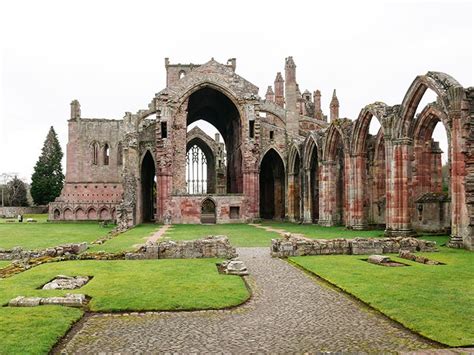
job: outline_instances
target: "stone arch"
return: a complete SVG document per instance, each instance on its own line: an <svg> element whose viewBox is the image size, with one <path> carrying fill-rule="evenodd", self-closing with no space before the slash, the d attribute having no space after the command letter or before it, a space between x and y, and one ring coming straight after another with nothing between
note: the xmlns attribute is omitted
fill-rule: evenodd
<svg viewBox="0 0 474 355"><path fill-rule="evenodd" d="M357 119L354 124L354 128L351 141L350 147L350 151L352 155L362 154L366 151L367 137L369 133L369 127L372 119L375 117L380 123L382 130L385 131L384 127L386 122L386 117L389 111L389 106L382 102L376 102L366 106L361 110Z"/></svg>
<svg viewBox="0 0 474 355"><path fill-rule="evenodd" d="M267 219L284 219L285 215L285 170L286 172L284 161L280 153L274 148L269 148L262 157L260 161L260 174L259 178L260 184L260 217Z"/></svg>
<svg viewBox="0 0 474 355"><path fill-rule="evenodd" d="M425 75L421 75L416 77L409 88L403 100L400 110L400 116L395 124L395 130L394 134L399 138L410 137L410 133L413 123L415 113L420 102L425 93L428 88L435 92L444 111L447 113L451 107L455 107L455 104L448 92L449 89L453 87L461 87L461 85L453 78L447 74L439 72L429 72Z"/></svg>
<svg viewBox="0 0 474 355"><path fill-rule="evenodd" d="M186 134L186 127L190 124L199 120L204 120L211 124L217 129L224 140L226 146L227 162L227 169L226 176L228 193L242 193L243 189L243 163L240 149L243 141L244 131L247 127L244 114L242 112L241 106L235 95L226 88L208 81L191 86L181 97L178 111L174 118L174 127L179 127L179 130L174 129L174 137ZM177 183L185 191L185 181Z"/></svg>
<svg viewBox="0 0 474 355"><path fill-rule="evenodd" d="M94 165L98 165L99 163L99 156L100 146L99 142L95 141L92 141L90 144L91 158L91 164Z"/></svg>
<svg viewBox="0 0 474 355"><path fill-rule="evenodd" d="M302 214L301 194L302 190L302 170L301 157L298 146L295 144L293 144L290 149L288 160L288 215L290 220L296 221L300 221Z"/></svg>
<svg viewBox="0 0 474 355"><path fill-rule="evenodd" d="M53 215L54 220L59 220L61 218L61 214L59 209L56 208L55 210L54 208Z"/></svg>
<svg viewBox="0 0 474 355"><path fill-rule="evenodd" d="M104 206L105 207L101 207L99 211L99 219L104 221L105 220L109 220L111 219L111 215L108 208Z"/></svg>
<svg viewBox="0 0 474 355"><path fill-rule="evenodd" d="M319 224L327 226L338 225L343 224L347 225L349 221L349 213L348 188L350 184L349 178L349 172L350 164L348 150L349 145L347 136L341 127L344 122L340 120L335 120L326 131L324 139L323 146L320 176L321 184L320 199Z"/></svg>
<svg viewBox="0 0 474 355"><path fill-rule="evenodd" d="M138 199L138 221L143 222L149 222L155 220L157 195L156 186L156 164L155 159L151 151L147 149L141 156L140 165L140 179Z"/></svg>
<svg viewBox="0 0 474 355"><path fill-rule="evenodd" d="M73 211L69 208L68 207L64 209L63 215L63 219L66 220L72 220L74 219L74 215Z"/></svg>
<svg viewBox="0 0 474 355"><path fill-rule="evenodd" d="M217 217L216 219L217 205L216 203L212 198L208 197L204 199L203 199L201 203L201 223L206 224L215 224Z"/></svg>
<svg viewBox="0 0 474 355"><path fill-rule="evenodd" d="M87 219L87 216L84 211L83 208L79 207L77 209L76 207L75 213L74 211L76 221L77 220L83 220Z"/></svg>
<svg viewBox="0 0 474 355"><path fill-rule="evenodd" d="M318 223L320 214L320 163L321 151L320 146L314 136L310 135L306 141L303 157L303 164L305 176L304 191L304 221L307 223Z"/></svg>
<svg viewBox="0 0 474 355"><path fill-rule="evenodd" d="M102 148L102 159L103 165L109 165L110 161L110 145L106 142L105 142Z"/></svg>
<svg viewBox="0 0 474 355"><path fill-rule="evenodd" d="M97 220L97 212L95 208L94 207L90 207L87 211L87 219L90 220Z"/></svg>
<svg viewBox="0 0 474 355"><path fill-rule="evenodd" d="M201 149L205 156L207 164L206 168L207 172L207 186L206 193L217 193L217 168L222 168L217 166L216 156L218 153L219 147L219 143L218 143L210 137L198 127L195 127L187 133L187 138L186 153L195 145Z"/></svg>

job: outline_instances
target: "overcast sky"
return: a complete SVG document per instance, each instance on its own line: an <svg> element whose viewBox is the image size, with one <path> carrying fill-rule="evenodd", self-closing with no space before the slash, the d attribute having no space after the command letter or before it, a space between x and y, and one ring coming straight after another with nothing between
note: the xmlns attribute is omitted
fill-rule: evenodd
<svg viewBox="0 0 474 355"><path fill-rule="evenodd" d="M464 86L473 86L473 10L471 2L385 1L364 2L360 1L182 1L31 1L12 0L0 2L0 172L15 172L29 180L49 127L54 125L64 150L67 142L67 125L71 99L79 99L84 117L121 119L126 111L134 112L147 106L154 94L165 87L164 57L169 57L172 63L204 63L212 57L224 64L228 58L237 57L237 73L258 86L262 97L278 71L284 71L284 58L292 54L297 66L297 80L302 91L320 89L322 93L323 111L327 113L332 90L336 88L341 107L339 116L356 119L361 108L375 101L383 101L391 105L400 103L414 78L430 70L448 72Z"/></svg>

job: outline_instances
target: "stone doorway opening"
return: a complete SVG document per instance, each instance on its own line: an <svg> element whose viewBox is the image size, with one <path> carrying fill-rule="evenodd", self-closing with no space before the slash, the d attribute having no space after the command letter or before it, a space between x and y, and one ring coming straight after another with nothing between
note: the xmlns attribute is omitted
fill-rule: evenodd
<svg viewBox="0 0 474 355"><path fill-rule="evenodd" d="M211 199L207 198L202 202L201 207L201 223L204 224L215 224L216 222L216 206L215 202Z"/></svg>
<svg viewBox="0 0 474 355"><path fill-rule="evenodd" d="M260 217L264 219L284 219L285 215L285 170L282 158L280 156L274 149L270 149L265 155L261 163L259 180L260 184Z"/></svg>
<svg viewBox="0 0 474 355"><path fill-rule="evenodd" d="M141 222L151 222L155 220L156 208L156 174L154 160L149 150L147 151L142 161L141 172Z"/></svg>

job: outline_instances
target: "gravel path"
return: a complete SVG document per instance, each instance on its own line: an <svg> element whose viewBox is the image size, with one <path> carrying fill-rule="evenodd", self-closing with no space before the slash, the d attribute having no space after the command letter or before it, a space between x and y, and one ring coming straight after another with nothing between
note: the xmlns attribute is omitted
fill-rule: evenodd
<svg viewBox="0 0 474 355"><path fill-rule="evenodd" d="M242 248L237 250L251 272L250 282L255 296L244 305L233 310L190 312L161 312L121 315L92 315L79 325L58 351L68 353L126 352L237 353L294 353L330 351L356 352L409 351L433 348L433 344L424 340L398 325L346 296L320 283L284 261L270 258L268 248Z"/></svg>

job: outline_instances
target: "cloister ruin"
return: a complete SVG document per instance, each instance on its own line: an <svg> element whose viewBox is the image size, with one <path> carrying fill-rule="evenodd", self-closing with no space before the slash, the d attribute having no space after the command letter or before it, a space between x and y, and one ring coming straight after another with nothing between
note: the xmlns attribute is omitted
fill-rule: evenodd
<svg viewBox="0 0 474 355"><path fill-rule="evenodd" d="M342 225L354 229L384 227L386 236L405 236L423 232L450 233L450 246L474 249L474 88L463 88L455 79L445 73L433 72L417 76L409 87L401 104L392 106L379 102L367 104L355 120L339 117L339 101L334 91L327 116L322 111L320 90L301 92L296 79L296 66L291 56L285 59L284 75L277 73L274 84L267 89L265 98L259 98L257 87L237 74L235 58L222 65L213 59L204 64L173 64L165 58L167 78L166 88L156 94L146 108L133 114L127 111L121 120L82 118L79 101L72 101L67 150L66 182L60 197L50 204L49 216L50 220L115 220L126 227L148 221L168 223L215 223L248 222L263 218L318 224L324 226ZM447 164L448 168L447 188L443 189L441 150L432 137L434 128L440 121L445 127L448 140ZM437 99L416 112L427 89L435 92ZM203 120L211 124L219 133L212 137L194 123ZM369 134L369 125L374 118L380 122L378 134Z"/></svg>

